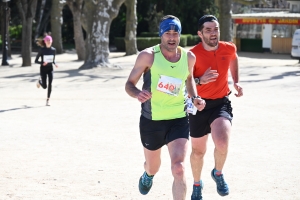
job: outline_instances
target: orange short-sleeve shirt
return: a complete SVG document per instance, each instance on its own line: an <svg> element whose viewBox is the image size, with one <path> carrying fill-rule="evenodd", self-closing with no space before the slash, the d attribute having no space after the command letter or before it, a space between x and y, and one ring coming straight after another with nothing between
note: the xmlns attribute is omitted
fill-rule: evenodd
<svg viewBox="0 0 300 200"><path fill-rule="evenodd" d="M202 43L199 43L190 50L196 55L196 62L194 68L194 74L193 72L194 77L201 77L210 66L212 70L217 70L219 75L216 81L207 84L197 85L197 89L198 95L205 99L213 99L222 98L229 94L230 90L228 84L228 73L230 66L231 61L237 58L236 53L236 47L233 42L229 42L219 41L219 46L217 50L213 51L208 51L203 48Z"/></svg>

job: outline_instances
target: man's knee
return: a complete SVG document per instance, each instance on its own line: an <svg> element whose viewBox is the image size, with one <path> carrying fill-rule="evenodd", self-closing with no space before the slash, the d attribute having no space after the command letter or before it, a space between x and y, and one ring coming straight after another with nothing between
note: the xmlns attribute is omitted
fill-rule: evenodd
<svg viewBox="0 0 300 200"><path fill-rule="evenodd" d="M182 162L176 162L176 163L172 165L172 173L175 178L182 178L184 175L185 170L184 163Z"/></svg>
<svg viewBox="0 0 300 200"><path fill-rule="evenodd" d="M228 149L228 141L222 140L215 142L215 147L220 153L225 154L227 153Z"/></svg>
<svg viewBox="0 0 300 200"><path fill-rule="evenodd" d="M204 156L206 152L206 148L198 148L192 147L192 151L191 155L199 159L202 159Z"/></svg>

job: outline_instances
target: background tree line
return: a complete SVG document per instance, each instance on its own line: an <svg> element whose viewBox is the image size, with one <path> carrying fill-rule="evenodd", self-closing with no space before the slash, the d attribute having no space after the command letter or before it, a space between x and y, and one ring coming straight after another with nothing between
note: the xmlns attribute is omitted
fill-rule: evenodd
<svg viewBox="0 0 300 200"><path fill-rule="evenodd" d="M108 60L109 50L109 46L113 45L114 37L124 37L126 45L126 55L136 54L138 52L136 46L136 36L143 32L157 32L160 18L165 15L170 14L177 16L182 21L182 34L197 34L197 22L200 17L205 14L214 14L224 22L221 28L223 40L231 40L231 0L224 1L220 0L210 1L212 0L166 0L162 1L158 0L78 0L12 0L8 3L10 10L10 17L9 21L10 31L10 43L16 41L21 42L21 53L23 60L22 66L31 66L31 57L32 47L35 47L35 40L40 37L46 32L51 32L53 39L53 46L57 49L57 53L63 53L65 47L74 46L78 56L78 60L84 60L83 69L99 66L104 66L111 67ZM245 0L245 2L251 2L251 0ZM1 16L2 22L5 16ZM2 27L2 33L6 30Z"/></svg>

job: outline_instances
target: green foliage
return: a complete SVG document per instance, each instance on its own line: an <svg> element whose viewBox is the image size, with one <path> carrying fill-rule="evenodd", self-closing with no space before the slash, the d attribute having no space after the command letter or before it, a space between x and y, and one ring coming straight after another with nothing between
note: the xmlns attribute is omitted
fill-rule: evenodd
<svg viewBox="0 0 300 200"><path fill-rule="evenodd" d="M140 37L158 37L159 36L159 32L141 32Z"/></svg>
<svg viewBox="0 0 300 200"><path fill-rule="evenodd" d="M201 41L200 37L197 35L187 34L185 35L187 39L187 46L193 46L197 44Z"/></svg>
<svg viewBox="0 0 300 200"><path fill-rule="evenodd" d="M252 5L262 3L266 5L267 3L267 1L265 0L233 0L233 2L238 3L245 5Z"/></svg>
<svg viewBox="0 0 300 200"><path fill-rule="evenodd" d="M68 6L64 6L63 10L63 24L61 28L62 28L62 39L63 43L71 43L75 44L74 38L73 17L72 13Z"/></svg>
<svg viewBox="0 0 300 200"><path fill-rule="evenodd" d="M125 49L125 42L123 37L115 37L114 39L114 43L118 51L124 51Z"/></svg>
<svg viewBox="0 0 300 200"><path fill-rule="evenodd" d="M9 34L10 38L14 39L19 40L22 38L22 25L17 25L13 26L9 26Z"/></svg>
<svg viewBox="0 0 300 200"><path fill-rule="evenodd" d="M144 49L155 45L160 43L161 41L160 37L137 37L137 47L139 51L143 50ZM116 37L114 40L116 48L117 46L118 51L124 51L125 49L125 42L123 37Z"/></svg>
<svg viewBox="0 0 300 200"><path fill-rule="evenodd" d="M146 48L157 45L158 44L161 42L161 38L159 37L138 37L137 40L137 47L139 51L140 51Z"/></svg>
<svg viewBox="0 0 300 200"><path fill-rule="evenodd" d="M138 20L137 35L139 36L141 32L147 32L145 31L154 32L149 30L148 24L149 18L149 13L155 5L156 11L151 12L157 14L156 18L160 18L160 13L164 13L164 15L171 14L169 15L174 15L181 20L182 28L182 34L196 34L197 30L197 23L199 18L205 14L212 14L217 15L217 8L212 0L164 0L165 1L157 0L138 0L137 6ZM159 30L157 29L155 32Z"/></svg>
<svg viewBox="0 0 300 200"><path fill-rule="evenodd" d="M113 20L111 24L110 31L109 35L110 43L114 43L115 36L116 37L123 37L125 36L126 24L126 6L123 4L120 8L118 16Z"/></svg>
<svg viewBox="0 0 300 200"><path fill-rule="evenodd" d="M76 49L75 48L75 44L73 43L63 43L63 49L68 50Z"/></svg>
<svg viewBox="0 0 300 200"><path fill-rule="evenodd" d="M179 46L184 47L188 46L187 45L187 39L186 35L181 35L180 40Z"/></svg>
<svg viewBox="0 0 300 200"><path fill-rule="evenodd" d="M174 15L181 20L182 28L182 34L196 34L197 30L197 22L200 17L205 14L213 14L217 15L217 8L214 4L215 1L209 0L163 0L165 1L157 0L138 0L136 8L137 10L137 18L138 22L137 29L137 36L140 36L142 32L157 32L158 28L157 27L162 16L169 14ZM125 37L126 21L126 7L123 3L120 8L118 16L111 22L109 40L110 38L110 44L114 44L115 37ZM10 1L9 8L10 6L10 19L9 34L11 39L21 40L22 30L22 22L18 10L16 1ZM63 43L74 43L73 18L68 6L64 6L63 11L63 16L62 35ZM45 20L42 30L51 31L49 20ZM46 6L44 14L46 14L50 7ZM46 0L46 5L51 5L51 1ZM36 22L33 25L33 32L36 27ZM189 45L190 38L187 38L187 45ZM35 20L37 20L37 16L35 16ZM39 11L35 14L38 15ZM158 35L152 35L156 37Z"/></svg>
<svg viewBox="0 0 300 200"><path fill-rule="evenodd" d="M163 1L164 5L164 13L168 13L174 15L180 19L181 20L182 28L182 33L187 34L196 34L198 21L200 17L206 14L211 14L215 15L217 11L217 9L215 5L214 6L214 1L208 0L176 0L174 1L170 0L166 0L168 1Z"/></svg>
<svg viewBox="0 0 300 200"><path fill-rule="evenodd" d="M157 12L156 5L155 3L154 5L150 5L149 8L148 12L147 13L147 17L145 19L148 23L149 31L151 32L155 32L160 29L159 28L160 21L161 19L164 15L163 11Z"/></svg>
<svg viewBox="0 0 300 200"><path fill-rule="evenodd" d="M177 16L181 21L183 34L189 34L196 35L197 31L197 24L200 17L206 14L218 15L218 10L214 3L214 1L210 0L163 0L165 1L157 0L138 0L136 10L137 8L137 17L138 21L137 32L137 36L145 37L145 32L157 32L159 23L161 17L168 14ZM125 33L126 19L126 8L123 4L120 9L118 17L114 19L111 27L110 36L110 41L114 41L114 37L124 37ZM198 36L194 36L192 41L198 41ZM154 36L157 37L157 35Z"/></svg>
<svg viewBox="0 0 300 200"><path fill-rule="evenodd" d="M137 37L137 47L140 52L142 50L149 47L154 46L161 43L161 38L159 37ZM124 51L125 49L125 42L123 37L115 37L114 40L115 45L119 52L120 51ZM187 45L187 36L183 35L182 35L180 39L180 41L179 45L182 47L186 47Z"/></svg>

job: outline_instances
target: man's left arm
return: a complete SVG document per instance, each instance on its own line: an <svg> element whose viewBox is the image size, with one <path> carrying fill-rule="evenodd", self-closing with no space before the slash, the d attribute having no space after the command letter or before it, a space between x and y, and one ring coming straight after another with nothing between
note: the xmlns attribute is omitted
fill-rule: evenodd
<svg viewBox="0 0 300 200"><path fill-rule="evenodd" d="M190 51L189 51L187 55L188 55L188 64L189 74L187 78L186 83L187 91L190 97L194 97L198 96L197 94L197 90L193 75L193 71L196 60L196 58L194 54ZM196 106L199 111L203 110L205 106L205 101L200 97L196 98L194 98L193 102L195 106Z"/></svg>
<svg viewBox="0 0 300 200"><path fill-rule="evenodd" d="M230 70L234 85L234 87L237 91L239 93L235 94L236 97L240 97L243 96L243 88L240 86L239 81L239 71L238 60L238 56L236 53L235 58L236 59L231 60L230 65Z"/></svg>

